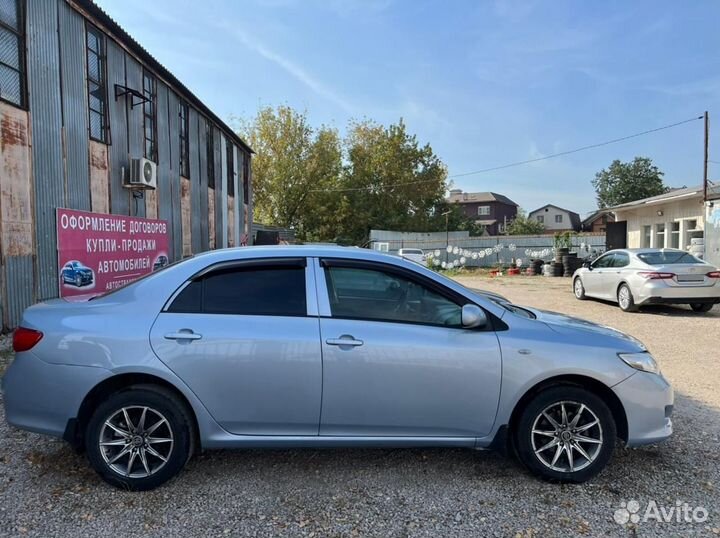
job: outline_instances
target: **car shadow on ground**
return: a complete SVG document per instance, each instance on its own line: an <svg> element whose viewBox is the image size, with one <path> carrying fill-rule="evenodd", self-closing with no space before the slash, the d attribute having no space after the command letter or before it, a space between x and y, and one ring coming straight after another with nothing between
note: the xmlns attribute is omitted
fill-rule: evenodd
<svg viewBox="0 0 720 538"><path fill-rule="evenodd" d="M720 305L714 305L712 309L708 312L694 312L689 305L682 304L676 305L672 305L658 304L641 306L637 311L631 312L623 313L615 302L601 299L589 298L585 301L590 301L616 308L620 312L627 315L635 315L639 314L668 316L673 317L703 317L720 318Z"/></svg>

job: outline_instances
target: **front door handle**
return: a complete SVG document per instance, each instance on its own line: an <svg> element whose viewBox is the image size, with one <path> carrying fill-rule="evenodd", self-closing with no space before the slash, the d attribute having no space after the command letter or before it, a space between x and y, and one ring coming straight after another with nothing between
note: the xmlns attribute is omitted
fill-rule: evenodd
<svg viewBox="0 0 720 538"><path fill-rule="evenodd" d="M198 340L202 338L202 335L195 333L190 330L181 330L181 331L169 333L164 335L164 338L170 340Z"/></svg>
<svg viewBox="0 0 720 538"><path fill-rule="evenodd" d="M361 340L356 339L350 335L342 335L341 337L328 339L326 341L326 345L341 346L349 346L353 347L358 346L362 346L364 342Z"/></svg>

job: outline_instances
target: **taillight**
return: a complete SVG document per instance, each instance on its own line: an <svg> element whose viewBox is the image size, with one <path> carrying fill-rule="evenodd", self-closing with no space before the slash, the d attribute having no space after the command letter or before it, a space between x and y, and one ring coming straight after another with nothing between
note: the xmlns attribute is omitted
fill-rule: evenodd
<svg viewBox="0 0 720 538"><path fill-rule="evenodd" d="M674 273L664 272L639 272L638 274L643 277L647 279L671 279L676 276Z"/></svg>
<svg viewBox="0 0 720 538"><path fill-rule="evenodd" d="M714 271L707 273L706 276L710 278L720 278L720 271Z"/></svg>
<svg viewBox="0 0 720 538"><path fill-rule="evenodd" d="M43 333L39 331L22 327L18 327L13 334L13 350L16 352L21 352L31 350L43 337Z"/></svg>

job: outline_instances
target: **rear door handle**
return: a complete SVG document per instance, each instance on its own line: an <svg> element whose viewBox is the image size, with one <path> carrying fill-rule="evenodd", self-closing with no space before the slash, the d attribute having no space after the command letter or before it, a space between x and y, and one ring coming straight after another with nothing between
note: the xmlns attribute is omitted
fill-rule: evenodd
<svg viewBox="0 0 720 538"><path fill-rule="evenodd" d="M349 335L344 335L339 338L329 339L325 340L327 345L340 346L362 346L364 342L362 340L358 340L353 337Z"/></svg>
<svg viewBox="0 0 720 538"><path fill-rule="evenodd" d="M198 340L202 338L202 335L195 333L191 331L187 331L181 330L182 331L169 333L164 335L164 338L170 340Z"/></svg>

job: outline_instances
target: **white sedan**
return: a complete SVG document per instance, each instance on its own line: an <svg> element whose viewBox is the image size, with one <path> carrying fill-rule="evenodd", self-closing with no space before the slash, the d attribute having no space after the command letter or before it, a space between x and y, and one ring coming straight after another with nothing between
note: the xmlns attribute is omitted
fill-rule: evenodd
<svg viewBox="0 0 720 538"><path fill-rule="evenodd" d="M623 311L634 311L642 306L652 304L687 304L696 312L709 312L715 303L720 303L720 270L684 251L673 249L624 249L609 251L591 263L587 263L573 274L573 290L576 298L582 300L588 297L603 299L617 302Z"/></svg>
<svg viewBox="0 0 720 538"><path fill-rule="evenodd" d="M415 248L401 248L398 252L399 256L408 260L418 263L422 265L426 265L427 257L423 251L423 250Z"/></svg>

